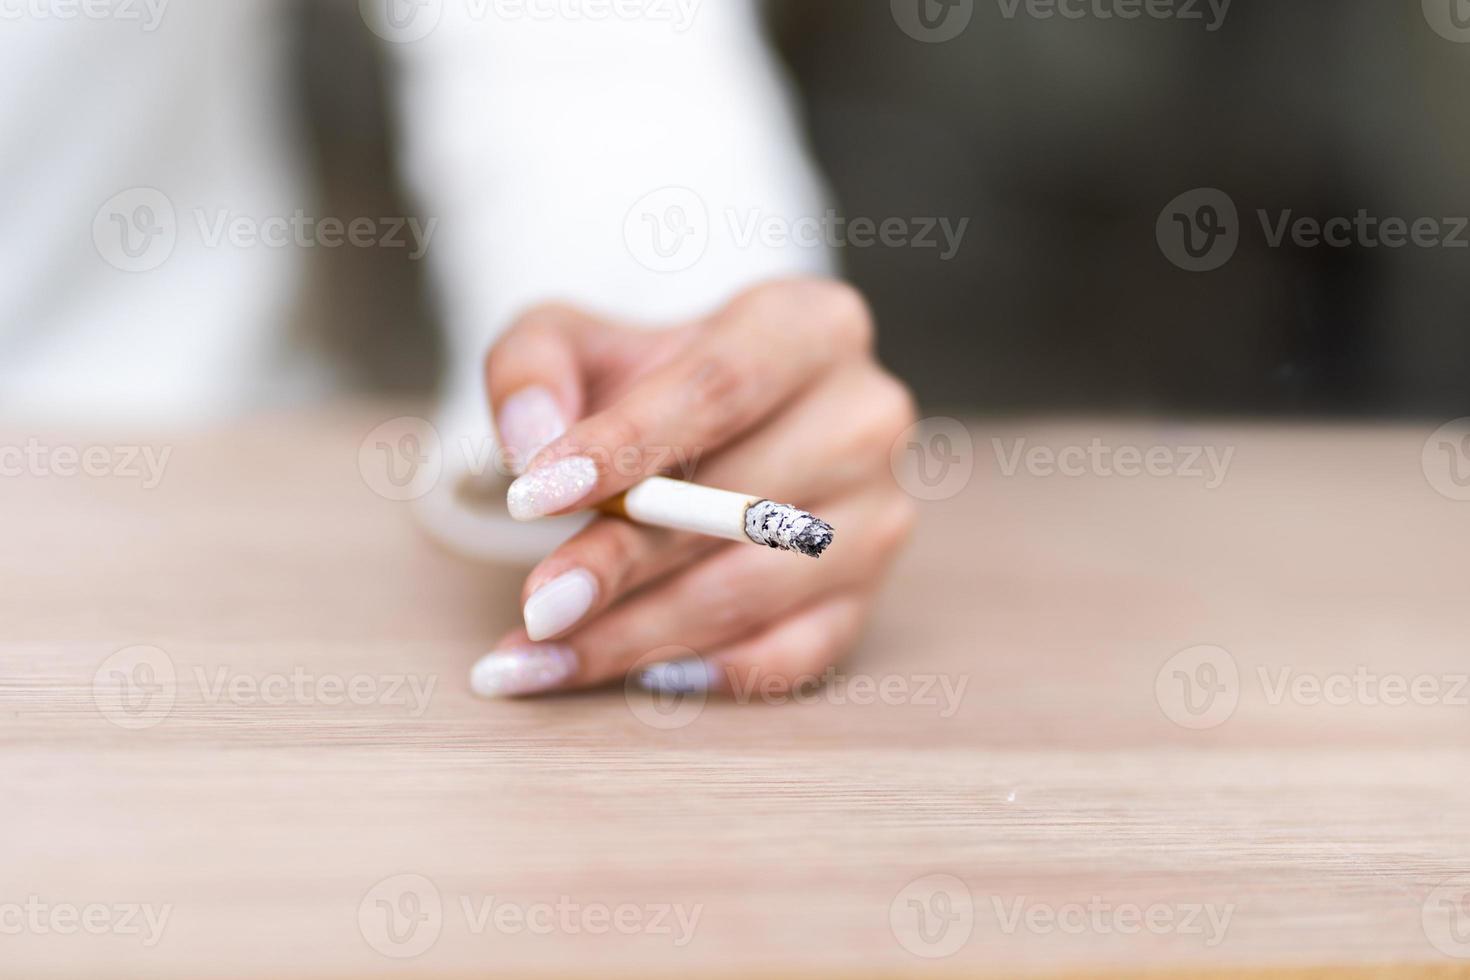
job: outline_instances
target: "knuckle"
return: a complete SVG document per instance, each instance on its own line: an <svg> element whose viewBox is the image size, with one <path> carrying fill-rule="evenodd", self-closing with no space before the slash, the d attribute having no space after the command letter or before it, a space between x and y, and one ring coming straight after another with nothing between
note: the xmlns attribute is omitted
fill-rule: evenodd
<svg viewBox="0 0 1470 980"><path fill-rule="evenodd" d="M784 697L794 694L813 695L828 681L828 669L840 662L846 652L833 637L821 634L814 630L803 635L786 637L782 645L769 651L764 662L752 667L759 680L760 690Z"/></svg>
<svg viewBox="0 0 1470 980"><path fill-rule="evenodd" d="M883 509L874 522L870 532L871 539L879 553L886 555L891 554L901 549L907 542L915 530L918 519L918 509L916 503L906 495L897 495Z"/></svg>
<svg viewBox="0 0 1470 980"><path fill-rule="evenodd" d="M848 649L845 637L833 634L828 628L811 628L804 637L795 638L787 650L781 666L794 683L806 685L820 683L827 669L841 661Z"/></svg>
<svg viewBox="0 0 1470 980"><path fill-rule="evenodd" d="M875 367L864 366L847 374L841 389L837 394L845 422L840 438L844 457L864 473L880 458L886 463L893 441L912 424L916 414L915 402L907 386L895 377Z"/></svg>
<svg viewBox="0 0 1470 980"><path fill-rule="evenodd" d="M828 670L843 660L855 647L870 604L870 597L862 593L842 593L826 599L819 616L807 616L779 627L774 634L759 638L740 652L737 659L722 666L730 690L783 695L799 689L810 693L828 679Z"/></svg>
<svg viewBox="0 0 1470 980"><path fill-rule="evenodd" d="M789 302L792 288L805 280L778 280L764 282L754 285L738 295L731 303L730 310L740 318L748 317L759 322L778 312Z"/></svg>
<svg viewBox="0 0 1470 980"><path fill-rule="evenodd" d="M735 300L731 308L739 319L760 323L801 323L817 333L822 341L833 345L834 349L846 352L870 350L874 337L874 321L868 302L858 289L845 281L830 278L806 277L762 283L748 290Z"/></svg>
<svg viewBox="0 0 1470 980"><path fill-rule="evenodd" d="M696 432L705 433L712 424L731 425L727 416L732 408L746 404L745 392L750 385L750 379L744 367L728 358L717 356L699 358L691 366L685 383L686 401L691 414L690 419Z"/></svg>
<svg viewBox="0 0 1470 980"><path fill-rule="evenodd" d="M813 293L811 302L814 309L816 321L821 324L836 347L847 351L866 351L871 349L874 339L874 319L867 300L857 288L848 283L837 280L813 280L808 287Z"/></svg>
<svg viewBox="0 0 1470 980"><path fill-rule="evenodd" d="M917 418L917 404L912 392L906 384L892 374L882 370L875 372L864 400L872 407L872 412L883 437L889 440L909 427Z"/></svg>

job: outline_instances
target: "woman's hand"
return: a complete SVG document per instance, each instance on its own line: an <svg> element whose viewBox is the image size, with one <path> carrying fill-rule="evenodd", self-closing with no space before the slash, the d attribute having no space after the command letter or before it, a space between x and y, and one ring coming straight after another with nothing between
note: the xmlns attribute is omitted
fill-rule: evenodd
<svg viewBox="0 0 1470 980"><path fill-rule="evenodd" d="M836 540L820 560L600 517L537 566L524 585L525 628L508 635L472 671L473 689L486 696L522 695L605 683L638 669L645 680L735 692L776 690L823 671L857 640L883 574L910 533L916 510L889 472L890 445L915 419L909 391L874 361L870 312L856 290L837 282L811 279L775 282L752 289L709 318L665 331L636 331L562 306L539 309L522 318L493 349L487 360L488 386L503 447L525 472L509 490L510 512L521 521L586 509L655 474L671 475L800 506L836 526Z"/></svg>

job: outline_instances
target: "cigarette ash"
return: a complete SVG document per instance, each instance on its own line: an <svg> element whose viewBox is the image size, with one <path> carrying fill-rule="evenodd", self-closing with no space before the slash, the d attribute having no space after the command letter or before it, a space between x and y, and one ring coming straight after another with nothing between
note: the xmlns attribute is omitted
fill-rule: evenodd
<svg viewBox="0 0 1470 980"><path fill-rule="evenodd" d="M793 551L812 557L820 557L833 540L834 530L831 525L800 509L763 499L747 508L745 518L745 532L753 542L780 550Z"/></svg>

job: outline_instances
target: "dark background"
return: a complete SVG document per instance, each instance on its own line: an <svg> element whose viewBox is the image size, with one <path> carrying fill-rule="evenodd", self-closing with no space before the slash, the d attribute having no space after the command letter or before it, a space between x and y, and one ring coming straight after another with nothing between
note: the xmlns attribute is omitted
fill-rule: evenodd
<svg viewBox="0 0 1470 980"><path fill-rule="evenodd" d="M1269 246L1255 212L1315 217L1442 218L1470 215L1466 93L1470 93L1470 47L1432 31L1419 0L1234 0L1219 31L1185 20L1006 17L1000 0L974 0L973 19L960 37L926 44L901 31L888 0L778 0L769 7L772 34L799 85L813 147L847 216L971 218L961 251L947 263L932 249L847 248L842 256L850 277L867 292L879 316L884 360L912 384L929 410L1450 417L1470 414L1470 249ZM393 180L382 59L349 3L303 6L299 57L320 184L332 213L405 213ZM322 250L311 319L333 324L332 344L354 358L363 387L418 390L433 384L438 356L418 269L393 250ZM1155 221L1175 196L1197 187L1221 188L1240 210L1240 249L1216 271L1192 274L1170 264L1155 238Z"/></svg>

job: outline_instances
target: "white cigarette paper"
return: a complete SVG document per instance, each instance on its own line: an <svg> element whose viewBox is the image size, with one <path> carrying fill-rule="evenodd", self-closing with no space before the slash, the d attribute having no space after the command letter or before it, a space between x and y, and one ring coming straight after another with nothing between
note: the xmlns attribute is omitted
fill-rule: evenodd
<svg viewBox="0 0 1470 980"><path fill-rule="evenodd" d="M643 481L626 492L620 500L620 512L633 521L735 541L744 541L818 557L832 541L833 532L830 525L799 509L751 495L722 490L662 477L654 477Z"/></svg>

